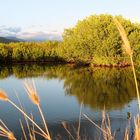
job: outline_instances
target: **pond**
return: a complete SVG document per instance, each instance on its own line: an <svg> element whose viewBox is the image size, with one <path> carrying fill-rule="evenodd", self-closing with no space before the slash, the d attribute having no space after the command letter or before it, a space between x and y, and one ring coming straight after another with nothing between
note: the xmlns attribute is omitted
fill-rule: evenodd
<svg viewBox="0 0 140 140"><path fill-rule="evenodd" d="M102 118L102 112L105 111L109 115L111 123L111 127L113 132L115 131L115 139L123 139L126 127L130 124L130 136L133 137L133 131L134 127L133 122L133 116L137 114L138 110L138 106L136 98L136 92L132 73L131 68L125 68L121 69L113 68L95 68L91 69L87 67L76 67L72 65L37 65L34 64L30 65L24 65L4 66L0 66L0 89L5 90L11 100L19 106L20 106L19 100L26 111L28 115L32 114L35 121L42 127L42 122L37 108L30 100L24 88L24 80L34 81L36 86L37 91L40 98L41 104L42 109L52 137L54 139L65 139L63 140L71 139L70 137L64 128L62 122L66 124L69 130L75 138L78 127L80 109L82 110L82 114L85 114L91 119L98 125L101 126ZM19 139L23 136L19 121L22 120L23 125L27 134L27 127L24 118L19 111L18 111L12 106L6 102L0 101L0 118L15 135ZM100 130L96 127L90 122L82 115L81 120L80 135L82 139L95 139L99 138L101 134ZM42 139L39 135L37 139ZM138 81L140 80L138 77Z"/></svg>

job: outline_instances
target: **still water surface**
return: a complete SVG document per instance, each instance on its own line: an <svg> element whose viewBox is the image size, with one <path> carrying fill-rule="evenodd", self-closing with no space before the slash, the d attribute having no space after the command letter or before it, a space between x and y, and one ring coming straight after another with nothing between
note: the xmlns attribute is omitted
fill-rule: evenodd
<svg viewBox="0 0 140 140"><path fill-rule="evenodd" d="M30 80L34 80L36 85L37 91L40 98L42 109L51 133L53 139L57 139L61 138L66 140L70 138L69 137L63 127L61 123L65 121L69 127L71 132L74 136L76 135L75 131L77 130L80 108L83 102L82 112L89 116L93 121L99 125L101 125L102 116L102 112L105 108L106 112L110 116L112 131L116 131L116 139L121 139L124 135L125 128L128 124L129 118L135 116L138 110L138 107L136 99L136 93L133 78L132 72L130 68L119 69L99 68L89 69L91 68L77 68L70 65L61 66L57 66L21 65L17 65L15 66L0 66L0 89L4 89L7 93L10 99L14 102L19 105L17 94L28 115L29 114L32 113L36 122L41 126L42 124L39 115L38 111L35 105L31 103L23 87L23 83L26 79ZM10 104L0 101L0 119L2 119L11 131L13 131L15 135L18 139L22 136L21 129L19 125L19 119L23 120L24 127L26 127L23 116L14 108ZM97 139L100 135L100 131L89 122L82 116L81 123L81 137L87 137L87 139ZM131 132L133 132L133 118L130 122L131 126Z"/></svg>

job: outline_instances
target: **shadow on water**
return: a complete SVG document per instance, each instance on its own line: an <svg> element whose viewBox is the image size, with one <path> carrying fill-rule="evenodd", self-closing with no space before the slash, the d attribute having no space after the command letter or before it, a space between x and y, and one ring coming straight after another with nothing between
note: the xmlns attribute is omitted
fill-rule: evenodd
<svg viewBox="0 0 140 140"><path fill-rule="evenodd" d="M112 109L120 109L130 102L132 100L136 98L135 89L132 72L130 68L117 69L115 68L109 69L111 68L97 68L91 69L87 67L83 67L79 68L72 65L43 65L43 66L32 64L34 65L23 65L5 66L1 66L0 69L0 79L3 79L13 75L17 78L29 78L43 76L43 78L50 79L57 79L62 80L64 81L64 85L65 95L68 96L75 96L77 99L79 103L83 102L85 106L88 106L93 109L103 109L104 107L109 110Z"/></svg>

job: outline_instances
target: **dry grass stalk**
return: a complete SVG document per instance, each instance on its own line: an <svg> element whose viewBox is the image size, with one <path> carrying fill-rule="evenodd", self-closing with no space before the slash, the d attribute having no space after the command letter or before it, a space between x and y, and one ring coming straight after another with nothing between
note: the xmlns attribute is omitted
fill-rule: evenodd
<svg viewBox="0 0 140 140"><path fill-rule="evenodd" d="M43 134L37 131L33 130L31 131L35 134L37 134L46 139L46 136ZM30 140L36 140L34 138L36 137L32 137L32 139Z"/></svg>
<svg viewBox="0 0 140 140"><path fill-rule="evenodd" d="M39 104L38 107L38 108L42 119L47 133L49 138L49 140L51 140L50 134L45 120L42 110Z"/></svg>
<svg viewBox="0 0 140 140"><path fill-rule="evenodd" d="M135 131L135 135L134 139L136 140L140 140L140 118L138 114L134 119Z"/></svg>
<svg viewBox="0 0 140 140"><path fill-rule="evenodd" d="M32 135L31 140L36 140L35 132L35 128L33 122L32 124L32 132L31 137ZM32 113L31 116L32 120L34 120ZM45 136L44 137L45 139Z"/></svg>
<svg viewBox="0 0 140 140"><path fill-rule="evenodd" d="M105 116L102 116L102 120L103 118L102 123L102 127L100 127L94 122L85 114L83 114L84 117L95 126L100 130L101 130L101 131L103 135L104 140L114 140L114 136L112 136L111 132L110 121L108 117L108 122L107 124Z"/></svg>
<svg viewBox="0 0 140 140"><path fill-rule="evenodd" d="M84 117L95 126L100 130L102 131L100 132L103 132L107 134L106 131L105 131L94 122L85 114L83 114Z"/></svg>
<svg viewBox="0 0 140 140"><path fill-rule="evenodd" d="M21 120L20 121L19 120L20 124L23 134L25 140L27 140L26 134Z"/></svg>
<svg viewBox="0 0 140 140"><path fill-rule="evenodd" d="M30 128L29 123L27 118L23 115L27 126L28 132L28 134L30 138L30 140L33 140L33 138ZM23 106L22 105L18 95L15 89L15 93L21 108L24 112L26 112Z"/></svg>
<svg viewBox="0 0 140 140"><path fill-rule="evenodd" d="M36 124L37 123L33 121L26 113L13 102L9 99L8 98L8 102L12 105L19 111L23 114L21 115L23 115L37 127L35 128L38 128L42 134L43 133L46 137L46 139L49 139L47 134Z"/></svg>
<svg viewBox="0 0 140 140"><path fill-rule="evenodd" d="M129 140L129 130L127 128L125 132L124 140Z"/></svg>
<svg viewBox="0 0 140 140"><path fill-rule="evenodd" d="M114 136L112 136L111 130L111 126L109 117L108 114L106 119L105 111L103 111L102 116L102 127L101 125L102 130L103 130L107 133L102 133L103 135L104 140L114 140Z"/></svg>
<svg viewBox="0 0 140 140"><path fill-rule="evenodd" d="M8 138L10 140L16 140L15 136L14 135L7 127L1 119L0 122L1 123L0 126L0 136Z"/></svg>
<svg viewBox="0 0 140 140"><path fill-rule="evenodd" d="M140 97L139 92L137 79L134 65L133 57L133 53L131 48L130 43L128 39L125 31L123 27L117 19L116 18L114 19L117 29L118 29L122 39L124 43L124 47L127 54L129 55L131 62L133 73L135 84L137 95L138 102L139 108L140 111Z"/></svg>
<svg viewBox="0 0 140 140"><path fill-rule="evenodd" d="M82 111L83 101L80 106L80 108L79 119L78 123L77 136L77 140L80 140L80 133L81 123L81 119Z"/></svg>
<svg viewBox="0 0 140 140"><path fill-rule="evenodd" d="M75 139L69 130L68 130L66 122L62 122L62 125L66 131L73 140L75 140Z"/></svg>
<svg viewBox="0 0 140 140"><path fill-rule="evenodd" d="M37 94L36 88L33 80L32 83L30 82L25 81L24 83L25 87L25 91L26 90L29 97L34 104L37 105L39 112L43 122L44 126L46 130L47 136L48 134L48 139L51 140L51 139L47 125L44 117L43 112L40 106L40 100L38 95Z"/></svg>

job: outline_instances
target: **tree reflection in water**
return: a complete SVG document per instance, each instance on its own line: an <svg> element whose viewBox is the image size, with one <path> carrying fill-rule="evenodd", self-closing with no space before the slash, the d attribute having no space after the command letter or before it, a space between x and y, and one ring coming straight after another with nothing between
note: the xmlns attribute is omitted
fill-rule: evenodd
<svg viewBox="0 0 140 140"><path fill-rule="evenodd" d="M45 65L41 66L39 65L34 64L30 65L23 65L5 66L1 66L0 69L0 78L2 79L7 77L11 75L13 75L18 78L26 78L33 77L42 76L48 79L56 78L64 81L64 87L66 96L75 96L79 102L79 103L83 102L84 106L88 106L93 109L103 109L104 107L109 110L114 109L119 109L123 107L136 97L136 95L132 72L130 68L117 69L115 68L97 68L91 69L86 67L82 67L78 68L71 65L56 65L58 66L50 65Z"/></svg>

